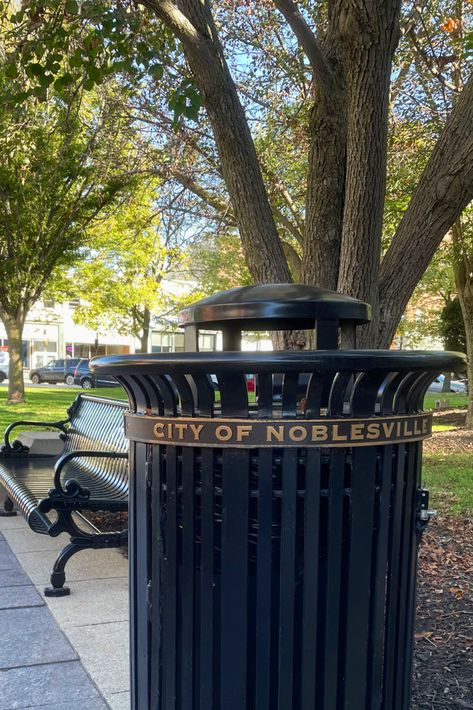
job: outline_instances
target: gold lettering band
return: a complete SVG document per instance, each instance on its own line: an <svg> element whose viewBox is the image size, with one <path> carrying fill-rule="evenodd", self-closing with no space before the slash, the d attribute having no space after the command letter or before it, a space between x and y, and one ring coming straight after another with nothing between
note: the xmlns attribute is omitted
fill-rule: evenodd
<svg viewBox="0 0 473 710"><path fill-rule="evenodd" d="M367 446L417 441L430 437L432 432L432 413L383 417L379 416L368 418L311 419L283 420L279 419L265 420L212 418L164 417L130 414L125 415L125 436L132 441L155 444L187 446L251 448L270 447L340 447Z"/></svg>

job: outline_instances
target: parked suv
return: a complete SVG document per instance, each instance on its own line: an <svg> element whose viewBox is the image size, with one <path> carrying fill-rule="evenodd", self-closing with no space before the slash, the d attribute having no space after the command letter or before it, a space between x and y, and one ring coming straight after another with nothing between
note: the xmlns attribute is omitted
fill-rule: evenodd
<svg viewBox="0 0 473 710"><path fill-rule="evenodd" d="M68 358L66 359L60 359L51 361L44 367L34 369L30 371L30 379L32 383L37 384L44 382L52 384L61 383L65 383L71 386L74 382L74 370L80 360L78 358L72 359Z"/></svg>
<svg viewBox="0 0 473 710"><path fill-rule="evenodd" d="M110 375L105 375L101 374L100 376L90 370L89 365L89 359L81 359L78 363L74 371L74 384L80 385L84 389L89 389L97 387L113 387L118 385L118 384L114 377Z"/></svg>
<svg viewBox="0 0 473 710"><path fill-rule="evenodd" d="M465 382L461 380L452 379L450 382L450 392L455 393L467 393L467 386ZM428 389L428 392L442 392L445 380L445 376L441 374L431 383Z"/></svg>

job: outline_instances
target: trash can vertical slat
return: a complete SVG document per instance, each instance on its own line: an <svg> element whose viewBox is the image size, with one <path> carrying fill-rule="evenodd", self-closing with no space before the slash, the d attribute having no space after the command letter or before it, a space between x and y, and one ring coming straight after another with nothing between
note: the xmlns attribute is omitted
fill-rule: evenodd
<svg viewBox="0 0 473 710"><path fill-rule="evenodd" d="M418 446L414 444L407 444L407 460L405 468L402 535L399 585L400 591L399 596L395 668L395 676L397 680L395 691L395 707L402 707L402 701L405 691L406 678L403 673L405 657L408 644L406 622L408 596L410 581L410 561L412 550L411 539L415 537L415 521L414 512L416 492L416 458Z"/></svg>
<svg viewBox="0 0 473 710"><path fill-rule="evenodd" d="M354 449L352 454L351 489L351 510L349 532L350 547L349 552L347 586L348 584L345 653L345 694L344 707L348 710L358 710L366 704L366 679L368 668L368 652L371 570L371 559L376 478L376 458L375 451L371 446L358 449ZM349 612L356 608L356 614Z"/></svg>
<svg viewBox="0 0 473 710"><path fill-rule="evenodd" d="M417 577L418 552L419 538L416 528L416 520L413 516L410 544L409 583L407 599L406 628L405 634L406 640L406 652L404 658L404 663L403 674L405 679L404 688L403 702L408 703L410 699L412 678L411 674L413 650L413 644L412 640L414 632L415 608L416 583ZM415 455L415 473L416 487L414 491L414 505L417 505L417 500L418 486L420 486L420 481L422 458L422 443L421 441Z"/></svg>
<svg viewBox="0 0 473 710"><path fill-rule="evenodd" d="M177 519L177 451L175 446L166 446L166 474L165 478L166 492L166 500L165 543L163 572L164 576L163 643L163 654L162 658L164 673L165 710L177 710L177 641L178 637L177 620L178 582L178 568Z"/></svg>
<svg viewBox="0 0 473 710"><path fill-rule="evenodd" d="M148 661L151 675L150 696L158 707L162 708L163 684L162 666L159 662L162 639L163 627L162 610L163 606L162 589L162 581L161 577L163 537L161 509L162 498L163 476L162 469L165 465L161 453L161 447L151 447L150 453L152 469L151 502L151 530L152 538L155 542L155 547L151 552L151 568L152 602L150 622L151 644L150 657Z"/></svg>
<svg viewBox="0 0 473 710"><path fill-rule="evenodd" d="M213 708L216 701L214 686L214 666L216 668L214 630L215 581L214 560L215 534L214 536L215 516L214 504L215 500L214 485L214 449L202 449L201 454L201 539L200 588L200 709Z"/></svg>
<svg viewBox="0 0 473 710"><path fill-rule="evenodd" d="M208 708L217 708L219 700L218 683L214 675L214 668L218 667L216 656L215 631L215 587L217 583L214 566L215 550L215 487L214 480L215 462L214 458L215 450L203 447L200 451L201 460L200 521L200 575L199 606L196 612L200 614L199 631L200 635L199 654L199 690L200 710ZM214 389L206 375L194 375L191 379L191 387L195 387L201 417L211 417L214 410Z"/></svg>
<svg viewBox="0 0 473 710"><path fill-rule="evenodd" d="M258 418L270 418L273 410L273 378L271 373L259 373L257 377L257 399L258 409L257 414Z"/></svg>
<svg viewBox="0 0 473 710"><path fill-rule="evenodd" d="M299 374L296 372L290 372L285 374L284 373L282 387L282 416L285 418L294 418L297 414L297 400L299 380Z"/></svg>
<svg viewBox="0 0 473 710"><path fill-rule="evenodd" d="M194 463L195 449L183 447L182 452L182 568L181 576L182 580L182 609L181 613L182 623L182 696L181 704L183 708L193 708L194 684L194 576L195 558L194 551L195 530L194 509L195 505L194 498L195 484Z"/></svg>
<svg viewBox="0 0 473 710"><path fill-rule="evenodd" d="M150 669L146 661L149 651L149 629L148 606L138 603L137 607L136 650L138 661L138 684L140 689L139 698L140 706L147 707L149 698L148 694ZM149 492L146 480L136 479L135 490L135 505L140 514L136 519L136 525L135 529L136 539L147 539L149 532L150 511L149 506ZM137 579L150 581L149 550L147 546L139 545L134 550ZM138 443L135 450L135 459L137 467L144 470L147 462L147 444Z"/></svg>
<svg viewBox="0 0 473 710"><path fill-rule="evenodd" d="M323 710L331 710L336 707L340 687L338 682L339 664L340 608L340 587L343 531L343 500L345 453L344 449L331 449L331 457L329 479L327 539L327 562L325 598L326 609L324 638L325 640L323 676L324 680L323 695Z"/></svg>
<svg viewBox="0 0 473 710"><path fill-rule="evenodd" d="M197 397L197 409L199 410L200 416L207 417L212 417L214 414L215 392L212 384L209 375L197 373L193 373L192 379L196 387Z"/></svg>
<svg viewBox="0 0 473 710"><path fill-rule="evenodd" d="M317 620L319 570L320 498L321 457L321 449L310 449L307 453L307 461L305 481L304 512L304 561L303 584L302 639L302 647L301 708L315 709L316 684L321 682L316 676L317 646L318 631Z"/></svg>
<svg viewBox="0 0 473 710"><path fill-rule="evenodd" d="M379 503L376 509L377 515L375 522L376 533L375 537L372 579L373 596L371 606L371 639L368 659L367 698L368 707L375 708L380 707L381 697L383 666L383 652L385 633L386 596L386 580L390 519L391 486L393 459L393 445L382 447L380 478Z"/></svg>
<svg viewBox="0 0 473 710"><path fill-rule="evenodd" d="M164 402L161 394L159 390L153 377L149 376L144 376L143 379L146 383L148 388L149 393L150 403L151 410L153 414L162 414L164 411Z"/></svg>
<svg viewBox="0 0 473 710"><path fill-rule="evenodd" d="M172 385L169 377L157 375L153 378L162 399L164 408L164 414L167 416L176 416L177 412L177 401L176 390Z"/></svg>
<svg viewBox="0 0 473 710"><path fill-rule="evenodd" d="M393 472L393 487L391 507L391 525L389 539L388 576L386 607L386 626L384 660L383 707L387 710L396 710L394 703L395 677L392 671L395 667L396 657L397 623L397 615L399 592L399 582L401 558L401 543L403 512L403 498L405 459L406 444L398 444L397 449L397 458Z"/></svg>
<svg viewBox="0 0 473 710"><path fill-rule="evenodd" d="M273 451L266 449L260 449L258 453L258 492L256 582L256 626L255 649L255 710L270 710L271 684L271 626L273 610L272 578L273 574L272 544L273 508ZM259 378L258 385L261 391Z"/></svg>
<svg viewBox="0 0 473 710"><path fill-rule="evenodd" d="M249 451L234 449L224 449L222 454L222 527L221 572L221 641L220 654L221 676L221 708L227 710L247 710L247 610L248 580L248 494L249 472Z"/></svg>
<svg viewBox="0 0 473 710"><path fill-rule="evenodd" d="M295 590L296 521L297 471L297 449L286 449L283 454L282 471L281 514L280 572L279 607L279 689L278 706L279 710L284 710L292 705L294 674L294 632Z"/></svg>

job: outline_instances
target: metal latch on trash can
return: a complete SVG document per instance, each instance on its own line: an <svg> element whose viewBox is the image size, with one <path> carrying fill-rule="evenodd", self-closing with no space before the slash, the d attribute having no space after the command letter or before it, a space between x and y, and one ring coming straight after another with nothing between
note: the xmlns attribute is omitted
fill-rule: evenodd
<svg viewBox="0 0 473 710"><path fill-rule="evenodd" d="M420 536L424 532L431 518L437 516L437 510L433 510L429 509L429 491L426 489L419 489L417 493L418 498L417 513L417 519L416 526L417 532Z"/></svg>

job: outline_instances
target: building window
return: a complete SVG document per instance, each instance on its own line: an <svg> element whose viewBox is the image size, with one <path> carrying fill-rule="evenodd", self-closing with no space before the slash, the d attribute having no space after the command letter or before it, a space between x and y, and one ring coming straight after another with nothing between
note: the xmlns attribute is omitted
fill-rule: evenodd
<svg viewBox="0 0 473 710"><path fill-rule="evenodd" d="M57 348L57 342L49 340L31 340L32 368L44 367L52 360L58 357Z"/></svg>
<svg viewBox="0 0 473 710"><path fill-rule="evenodd" d="M109 355L114 355L129 354L131 348L127 345L110 345L106 344L108 345L100 346L104 348L104 353L102 354Z"/></svg>
<svg viewBox="0 0 473 710"><path fill-rule="evenodd" d="M70 309L74 309L78 307L80 304L80 300L81 299L77 298L69 301L68 300L68 305Z"/></svg>
<svg viewBox="0 0 473 710"><path fill-rule="evenodd" d="M201 352L216 351L216 334L199 333L199 351Z"/></svg>
<svg viewBox="0 0 473 710"><path fill-rule="evenodd" d="M174 351L177 352L183 352L185 348L184 345L184 334L179 332L174 334Z"/></svg>
<svg viewBox="0 0 473 710"><path fill-rule="evenodd" d="M55 305L55 301L52 299L45 299L44 301L43 299L43 304L44 308L50 309L54 309Z"/></svg>
<svg viewBox="0 0 473 710"><path fill-rule="evenodd" d="M173 338L173 333L161 333L153 332L151 338L151 352L160 353L172 352Z"/></svg>

